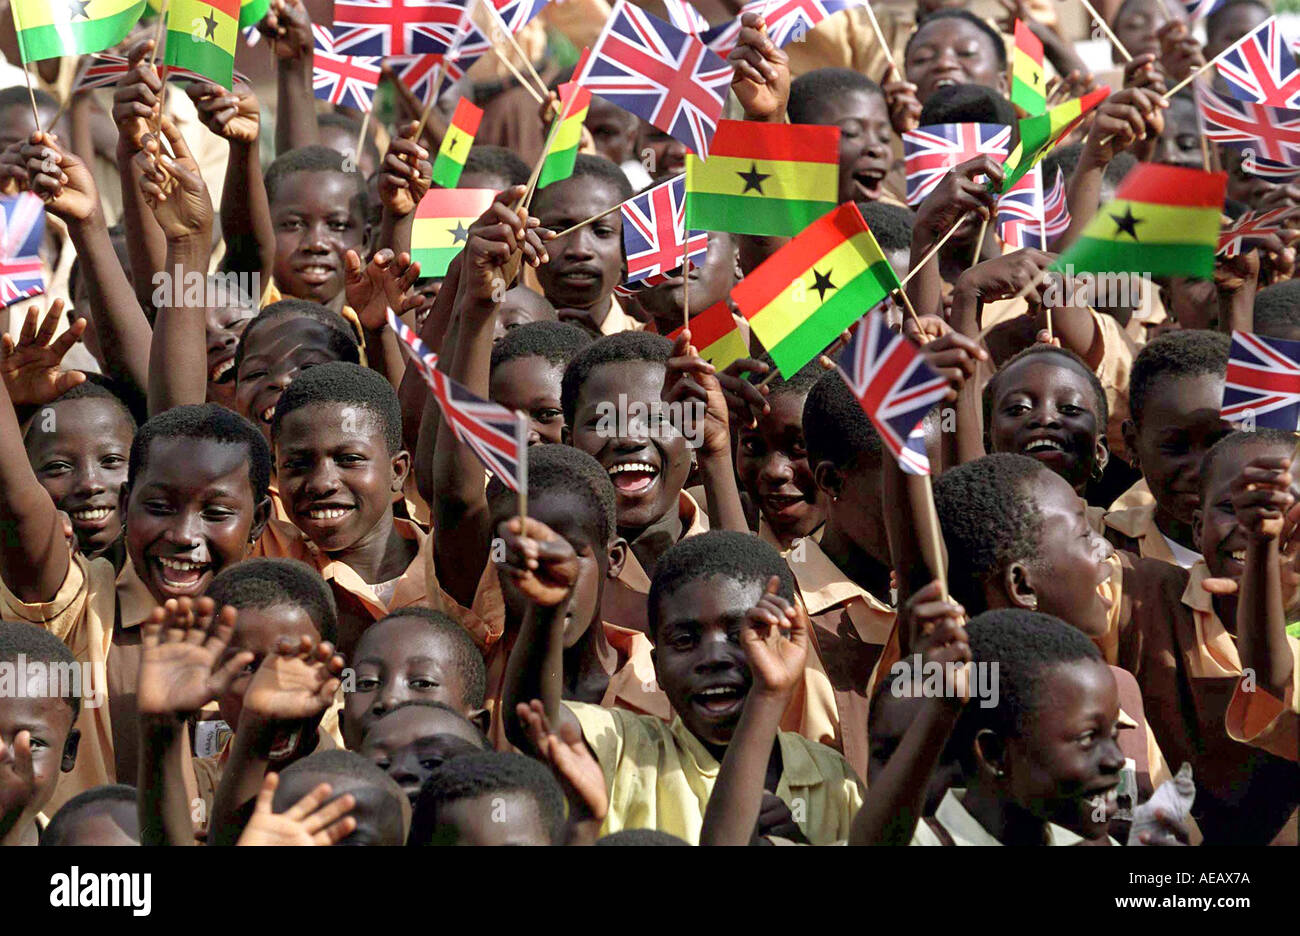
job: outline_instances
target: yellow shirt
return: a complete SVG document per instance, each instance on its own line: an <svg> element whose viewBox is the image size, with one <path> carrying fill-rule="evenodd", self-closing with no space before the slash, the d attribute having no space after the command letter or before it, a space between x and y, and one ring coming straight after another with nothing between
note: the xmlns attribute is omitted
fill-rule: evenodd
<svg viewBox="0 0 1300 936"><path fill-rule="evenodd" d="M1154 522L1155 503L1153 502L1120 510L1112 510L1106 513L1105 520L1106 526L1117 531L1125 536L1136 540L1140 556L1178 564L1176 559L1167 541Z"/></svg>
<svg viewBox="0 0 1300 936"><path fill-rule="evenodd" d="M705 810L721 765L675 716L671 723L656 718L587 704L565 703L581 724L583 735L603 770L611 803L601 834L639 828L657 829L698 845ZM841 755L791 732L778 732L783 769L775 794L789 806L792 816L812 844L829 844L847 839L851 823L863 800L860 783Z"/></svg>
<svg viewBox="0 0 1300 936"><path fill-rule="evenodd" d="M1001 842L986 831L980 824L964 807L963 799L967 792L963 789L948 789L933 818L952 838L951 844L959 846L1002 846ZM1081 844L1084 840L1081 836L1053 823L1047 823L1048 841L1044 844L1052 846L1071 846ZM931 827L929 823L923 820L918 825L909 845L916 846L941 846L947 844ZM1120 844L1111 838L1111 845Z"/></svg>
<svg viewBox="0 0 1300 936"><path fill-rule="evenodd" d="M1140 479L1110 505L1109 511L1119 511L1146 504L1154 504L1154 498L1150 492L1145 479Z"/></svg>

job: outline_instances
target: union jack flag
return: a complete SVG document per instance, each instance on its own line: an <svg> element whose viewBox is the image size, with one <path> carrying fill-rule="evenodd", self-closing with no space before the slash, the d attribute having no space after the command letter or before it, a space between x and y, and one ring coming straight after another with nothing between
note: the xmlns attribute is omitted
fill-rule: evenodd
<svg viewBox="0 0 1300 936"><path fill-rule="evenodd" d="M13 197L0 197L0 304L5 306L45 292L43 266L39 254L45 227L45 213L43 203L39 197L29 192L23 192Z"/></svg>
<svg viewBox="0 0 1300 936"><path fill-rule="evenodd" d="M1198 102L1206 138L1213 142L1252 152L1254 157L1266 160L1265 166L1285 166L1288 176L1300 172L1300 110L1273 107L1225 97L1202 84L1198 86Z"/></svg>
<svg viewBox="0 0 1300 936"><path fill-rule="evenodd" d="M380 58L337 54L333 48L332 35L327 28L313 24L312 28L315 45L313 60L313 85L315 97L333 104L341 104L364 112L370 110L380 78Z"/></svg>
<svg viewBox="0 0 1300 936"><path fill-rule="evenodd" d="M917 206L933 191L952 168L982 154L990 155L998 162L1004 162L1008 154L1011 128L1002 124L962 123L927 125L903 134L906 180L906 200L909 206Z"/></svg>
<svg viewBox="0 0 1300 936"><path fill-rule="evenodd" d="M391 308L388 312L388 322L411 357L413 364L428 386L458 440L468 446L487 469L511 489L517 491L527 486L526 454L528 431L528 421L515 412L479 397L438 369L438 356L427 348L416 333L399 320Z"/></svg>
<svg viewBox="0 0 1300 936"><path fill-rule="evenodd" d="M1296 210L1291 207L1280 207L1261 214L1253 211L1247 211L1227 227L1220 232L1217 253L1229 258L1238 256L1248 241L1258 240L1271 234L1279 234L1286 226L1284 219Z"/></svg>
<svg viewBox="0 0 1300 936"><path fill-rule="evenodd" d="M948 382L927 363L919 348L905 337L892 331L877 307L859 321L847 346L837 362L837 368L902 469L909 474L930 474L930 468L923 437L918 431L922 420L935 403L943 399L948 391Z"/></svg>
<svg viewBox="0 0 1300 936"><path fill-rule="evenodd" d="M1005 193L998 198L997 205L998 232L1004 243L1017 249L1031 247L1045 249L1044 201L1042 187L1041 164L1037 164Z"/></svg>
<svg viewBox="0 0 1300 936"><path fill-rule="evenodd" d="M434 78L438 75L438 86L448 77L453 83L463 77L465 68L472 64L472 60L464 65L459 57L448 60L442 53L426 53L418 55L387 57L383 60L415 97L424 102L429 101L434 91Z"/></svg>
<svg viewBox="0 0 1300 936"><path fill-rule="evenodd" d="M83 90L116 85L129 69L129 63L126 57L108 53L101 53L94 56L90 64L80 76L74 85L73 90ZM167 70L167 80L211 82L208 78L182 66L170 65ZM233 78L246 84L252 84L247 76L236 71Z"/></svg>
<svg viewBox="0 0 1300 936"><path fill-rule="evenodd" d="M340 54L378 56L405 55L429 52L446 53L468 29L468 6L454 0L336 0L334 7L334 51Z"/></svg>
<svg viewBox="0 0 1300 936"><path fill-rule="evenodd" d="M1058 237L1066 232L1069 228L1071 220L1067 199L1066 184L1063 173L1058 166L1054 184L1044 197L1044 216L1045 232L1048 238Z"/></svg>
<svg viewBox="0 0 1300 936"><path fill-rule="evenodd" d="M575 80L589 91L649 122L681 142L704 159L721 114L733 72L731 66L712 52L699 40L626 2L618 0L580 75Z"/></svg>
<svg viewBox="0 0 1300 936"><path fill-rule="evenodd" d="M665 6L669 21L676 28L697 38L701 38L710 29L707 20L686 0L664 0Z"/></svg>
<svg viewBox="0 0 1300 936"><path fill-rule="evenodd" d="M802 41L806 34L824 19L838 12L851 8L865 5L866 0L751 0L742 7L736 19L705 30L700 36L707 46L721 57L727 57L737 43L741 26L741 17L748 12L759 12L764 18L769 36L778 46L783 47L793 41Z"/></svg>
<svg viewBox="0 0 1300 936"><path fill-rule="evenodd" d="M1194 23L1210 15L1222 6L1227 0L1180 0L1181 5L1186 14L1189 25Z"/></svg>
<svg viewBox="0 0 1300 936"><path fill-rule="evenodd" d="M704 231L692 232L684 245L685 176L679 175L652 188L622 205L623 235L627 266L626 283L648 286L661 282L684 264L684 253L690 260L707 252L707 235Z"/></svg>
<svg viewBox="0 0 1300 936"><path fill-rule="evenodd" d="M1285 180L1290 179L1300 173L1300 166L1293 166L1274 162L1257 157L1253 150L1243 151L1240 167L1246 173L1275 180Z"/></svg>
<svg viewBox="0 0 1300 936"><path fill-rule="evenodd" d="M1232 96L1272 107L1300 108L1300 71L1275 18L1271 17L1232 46L1218 61L1218 70Z"/></svg>
<svg viewBox="0 0 1300 936"><path fill-rule="evenodd" d="M1233 331L1220 417L1227 421L1252 423L1257 427L1274 428L1292 432L1300 431L1300 342L1264 337L1249 332Z"/></svg>
<svg viewBox="0 0 1300 936"><path fill-rule="evenodd" d="M492 0L494 6L497 10L503 21L512 33L517 33L534 18L547 6L550 0Z"/></svg>

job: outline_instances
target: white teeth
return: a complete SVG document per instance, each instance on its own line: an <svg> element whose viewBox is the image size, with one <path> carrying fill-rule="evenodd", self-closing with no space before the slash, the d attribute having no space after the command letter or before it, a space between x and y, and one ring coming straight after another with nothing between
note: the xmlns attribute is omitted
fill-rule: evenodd
<svg viewBox="0 0 1300 936"><path fill-rule="evenodd" d="M92 522L106 519L112 511L110 508L96 508L72 512L72 516L74 520L86 522Z"/></svg>
<svg viewBox="0 0 1300 936"><path fill-rule="evenodd" d="M716 696L733 695L738 691L732 687L717 687L704 690L700 694L704 696Z"/></svg>
<svg viewBox="0 0 1300 936"><path fill-rule="evenodd" d="M656 469L653 466L646 463L627 463L625 464L617 465L609 469L609 474L612 475L625 472L633 472L656 473Z"/></svg>
<svg viewBox="0 0 1300 936"><path fill-rule="evenodd" d="M348 513L348 509L333 508L331 509L320 509L308 511L308 516L314 520L322 520L337 519L344 516Z"/></svg>
<svg viewBox="0 0 1300 936"><path fill-rule="evenodd" d="M1231 557L1235 560L1243 562L1246 560L1246 550L1236 550L1231 553Z"/></svg>
<svg viewBox="0 0 1300 936"><path fill-rule="evenodd" d="M186 572L200 570L206 566L203 564L184 560L180 560L163 557L158 557L159 564L167 569Z"/></svg>
<svg viewBox="0 0 1300 936"><path fill-rule="evenodd" d="M211 369L209 380L215 382L220 379L223 375L233 367L233 357L218 364Z"/></svg>
<svg viewBox="0 0 1300 936"><path fill-rule="evenodd" d="M1064 451L1063 447L1058 443L1050 439L1038 439L1028 444L1024 449L1025 453L1044 450Z"/></svg>
<svg viewBox="0 0 1300 936"><path fill-rule="evenodd" d="M264 422L269 423L272 421L275 411L275 404L265 409L260 417Z"/></svg>

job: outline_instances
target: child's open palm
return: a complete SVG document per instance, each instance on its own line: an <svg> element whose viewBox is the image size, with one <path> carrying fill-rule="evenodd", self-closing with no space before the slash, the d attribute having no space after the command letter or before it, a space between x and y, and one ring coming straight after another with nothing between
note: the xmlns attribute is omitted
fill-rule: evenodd
<svg viewBox="0 0 1300 936"><path fill-rule="evenodd" d="M420 306L424 300L420 295L411 291L411 287L420 274L419 264L412 261L408 252L395 256L390 248L383 248L374 255L368 264L363 264L360 256L354 249L345 252L345 291L347 304L355 310L363 326L372 331L382 329L387 324L387 311L390 307L399 316Z"/></svg>
<svg viewBox="0 0 1300 936"><path fill-rule="evenodd" d="M572 808L583 807L591 819L598 823L603 822L608 810L609 799L604 773L586 743L578 726L569 722L561 723L558 733L553 731L542 702L536 699L528 703L518 703L516 712L534 746L537 756L548 764L565 791Z"/></svg>
<svg viewBox="0 0 1300 936"><path fill-rule="evenodd" d="M142 648L136 704L141 716L167 716L185 718L225 693L244 667L253 661L255 655L244 650L221 662L235 628L236 611L227 605L217 614L212 598L202 597L195 601L185 598L168 600L164 606L155 608L141 628Z"/></svg>
<svg viewBox="0 0 1300 936"><path fill-rule="evenodd" d="M809 620L801 605L793 604L778 594L780 578L771 576L759 603L746 614L746 624L740 632L740 641L748 660L754 681L754 691L782 698L792 692L802 678L807 659L809 636ZM788 629L788 637L781 632Z"/></svg>
<svg viewBox="0 0 1300 936"><path fill-rule="evenodd" d="M415 133L419 126L417 121L409 121L391 140L381 168L378 182L381 201L391 214L397 217L404 217L412 213L432 185L432 169L428 151L415 140Z"/></svg>
<svg viewBox="0 0 1300 936"><path fill-rule="evenodd" d="M310 636L304 635L297 642L281 637L275 652L266 657L254 675L244 695L243 711L269 722L302 720L322 715L329 706L339 685L344 662L329 642L316 643Z"/></svg>
<svg viewBox="0 0 1300 936"><path fill-rule="evenodd" d="M42 198L49 210L67 222L84 221L92 217L100 208L99 196L91 172L79 157L62 149L53 135L37 131L32 134L21 152L26 161L30 190Z"/></svg>
<svg viewBox="0 0 1300 936"><path fill-rule="evenodd" d="M727 396L712 364L704 360L690 343L691 335L688 329L682 331L675 342L667 365L663 398L667 403L703 404L702 437L699 441L702 455L730 455L730 409ZM684 432L689 428L685 424L678 429Z"/></svg>
<svg viewBox="0 0 1300 936"><path fill-rule="evenodd" d="M556 607L567 600L577 580L579 568L578 558L571 544L537 519L515 517L498 525L498 535L504 547L504 557L496 564L509 575L517 588L533 603L546 607Z"/></svg>
<svg viewBox="0 0 1300 936"><path fill-rule="evenodd" d="M62 369L61 364L64 357L83 334L88 324L85 319L79 319L58 337L53 337L63 313L63 301L57 298L37 328L39 310L36 305L29 306L17 343L7 332L0 341L0 372L12 403L16 406L38 406L52 401L65 392L85 381L86 377L82 372Z"/></svg>
<svg viewBox="0 0 1300 936"><path fill-rule="evenodd" d="M172 157L161 151L159 141L152 137L146 138L143 149L134 158L136 166L141 173L140 186L142 194L166 236L171 239L194 236L205 240L210 238L213 215L212 202L198 166L181 134L167 117L162 118L162 131L176 155Z"/></svg>
<svg viewBox="0 0 1300 936"><path fill-rule="evenodd" d="M331 846L346 838L356 827L356 821L350 814L356 803L353 794L345 794L333 800L329 800L332 789L328 783L322 783L282 813L274 813L272 806L275 791L278 786L278 773L268 773L258 794L254 811L236 844L240 846Z"/></svg>

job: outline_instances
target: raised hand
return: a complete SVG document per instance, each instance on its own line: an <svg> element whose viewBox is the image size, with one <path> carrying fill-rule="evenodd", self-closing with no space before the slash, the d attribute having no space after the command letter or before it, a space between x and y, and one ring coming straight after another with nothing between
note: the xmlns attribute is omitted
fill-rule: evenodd
<svg viewBox="0 0 1300 936"><path fill-rule="evenodd" d="M922 105L917 96L917 86L903 79L897 77L892 80L884 82L881 88L884 94L890 116L891 125L896 133L900 135L916 129L920 124Z"/></svg>
<svg viewBox="0 0 1300 936"><path fill-rule="evenodd" d="M146 138L142 150L133 158L141 173L140 188L143 196L168 239L195 237L206 243L210 242L213 214L211 198L198 166L181 134L167 117L162 118L162 131L176 154L174 158L161 151L158 140L151 136Z"/></svg>
<svg viewBox="0 0 1300 936"><path fill-rule="evenodd" d="M136 705L141 716L184 719L224 693L255 657L251 652L241 651L222 661L236 625L236 610L228 606L217 613L212 598L202 597L195 601L185 598L168 600L164 606L156 607L141 627L142 647Z"/></svg>
<svg viewBox="0 0 1300 936"><path fill-rule="evenodd" d="M669 404L682 404L680 411L684 411L685 406L694 406L703 411L702 433L698 442L700 457L722 455L730 457L730 410L726 396L716 374L716 367L699 356L697 349L690 345L690 331L685 329L675 341L667 366L662 398ZM685 424L676 429L685 433L690 425Z"/></svg>
<svg viewBox="0 0 1300 936"><path fill-rule="evenodd" d="M981 155L953 168L918 207L915 225L934 239L942 237L968 213L973 212L981 219L991 218L996 210L995 196L989 191L986 179L991 179L1000 184L1004 177L1002 166L987 155Z"/></svg>
<svg viewBox="0 0 1300 936"><path fill-rule="evenodd" d="M63 313L63 300L57 298L37 328L39 309L36 305L29 306L17 343L7 332L0 341L0 372L12 403L16 406L37 406L50 402L87 379L82 372L62 369L61 364L65 355L80 338L88 326L87 320L79 319L58 337L54 336Z"/></svg>
<svg viewBox="0 0 1300 936"><path fill-rule="evenodd" d="M1157 33L1160 42L1162 66L1170 81L1180 82L1205 64L1205 57L1200 43L1191 33L1188 24L1180 19L1172 19L1159 29Z"/></svg>
<svg viewBox="0 0 1300 936"><path fill-rule="evenodd" d="M912 653L920 653L926 662L965 664L971 661L969 639L964 627L965 612L963 607L950 599L945 599L939 582L935 581L914 592L900 611L899 630L908 634ZM957 681L958 694L953 703L964 704L969 698L969 684L965 670Z"/></svg>
<svg viewBox="0 0 1300 936"><path fill-rule="evenodd" d="M391 308L399 316L420 306L424 298L410 289L419 276L420 266L405 252L395 257L391 249L383 248L372 257L369 263L364 265L358 253L350 248L345 254L345 293L347 304L356 311L364 328L373 331L382 329L387 323L387 309Z"/></svg>
<svg viewBox="0 0 1300 936"><path fill-rule="evenodd" d="M778 594L780 578L771 576L759 603L746 614L745 626L740 631L740 640L753 676L753 684L750 691L776 698L786 698L802 680L807 658L810 628L806 613L801 605L793 604ZM788 629L788 637L781 632Z"/></svg>
<svg viewBox="0 0 1300 936"><path fill-rule="evenodd" d="M1135 155L1141 157L1149 149L1153 149L1164 129L1164 111L1169 105L1167 100L1149 88L1129 87L1114 94L1099 106L1085 144L1086 162L1095 165L1107 164L1121 151L1134 147Z"/></svg>
<svg viewBox="0 0 1300 936"><path fill-rule="evenodd" d="M327 783L322 783L282 813L275 813L272 807L275 791L278 787L278 773L268 773L258 794L254 811L237 842L237 846L331 846L343 840L356 829L356 821L350 814L356 804L355 796L348 793L330 801L332 787Z"/></svg>
<svg viewBox="0 0 1300 936"><path fill-rule="evenodd" d="M770 411L771 407L767 400L770 388L754 384L743 375L750 374L761 378L771 370L770 365L752 358L740 358L715 375L724 393L733 423L751 428L757 425L757 419Z"/></svg>
<svg viewBox="0 0 1300 936"><path fill-rule="evenodd" d="M1135 87L1151 91L1162 96L1167 92L1168 86L1156 54L1152 53L1143 53L1136 56L1124 66L1124 88Z"/></svg>
<svg viewBox="0 0 1300 936"><path fill-rule="evenodd" d="M581 729L575 724L567 722L561 724L558 732L553 732L541 700L533 700L529 703L519 703L516 708L517 715L532 742L537 757L546 762L564 789L572 808L584 807L590 819L598 823L603 822L608 810L608 795L604 773L582 737Z"/></svg>
<svg viewBox="0 0 1300 936"><path fill-rule="evenodd" d="M33 133L21 150L28 176L28 188L44 200L46 208L69 224L87 221L101 211L99 196L90 170L81 159L69 151L62 149L53 135L39 131Z"/></svg>
<svg viewBox="0 0 1300 936"><path fill-rule="evenodd" d="M428 151L414 139L419 122L410 121L391 139L381 167L378 183L380 198L385 208L395 217L404 217L414 212L420 201L427 193L432 183L432 170Z"/></svg>
<svg viewBox="0 0 1300 936"><path fill-rule="evenodd" d="M976 339L952 330L930 340L922 348L922 353L930 366L949 381L950 387L946 398L950 403L956 400L965 381L974 377L978 361L988 359L988 353Z"/></svg>
<svg viewBox="0 0 1300 936"><path fill-rule="evenodd" d="M500 303L514 278L514 256L521 252L523 260L536 268L550 259L543 243L552 233L539 227L540 222L522 209L516 211L509 206L520 201L527 188L520 184L499 192L488 208L469 229L461 270L461 286L475 299Z"/></svg>
<svg viewBox="0 0 1300 936"><path fill-rule="evenodd" d="M260 126L260 104L251 89L237 82L232 91L210 82L192 82L185 91L195 106L199 119L211 132L231 142L251 144L257 142Z"/></svg>
<svg viewBox="0 0 1300 936"><path fill-rule="evenodd" d="M497 533L504 547L504 557L496 562L497 566L507 573L516 587L533 603L545 607L556 607L567 601L579 575L578 558L571 544L540 521L533 518L526 518L526 528L518 516L498 524Z"/></svg>
<svg viewBox="0 0 1300 936"><path fill-rule="evenodd" d="M746 119L765 122L778 122L783 119L788 101L791 81L788 55L768 38L762 14L755 12L743 13L741 20L742 26L735 46L727 58L734 70L731 86L743 109Z"/></svg>
<svg viewBox="0 0 1300 936"><path fill-rule="evenodd" d="M288 638L281 638L274 652L265 658L250 682L244 696L242 713L266 722L284 722L304 720L322 715L332 702L339 685L344 662L342 657L334 653L333 645L324 641L317 643L309 636L304 635L296 642Z"/></svg>
<svg viewBox="0 0 1300 936"><path fill-rule="evenodd" d="M129 66L115 89L112 116L118 128L120 142L135 152L141 148L144 138L159 115L163 93L163 84L156 67L145 61L155 45L152 38L136 42L127 51Z"/></svg>
<svg viewBox="0 0 1300 936"><path fill-rule="evenodd" d="M28 189L29 179L26 160L21 153L27 142L20 140L12 143L0 150L0 194L11 196Z"/></svg>
<svg viewBox="0 0 1300 936"><path fill-rule="evenodd" d="M260 32L267 38L276 57L282 60L300 59L310 61L314 48L310 18L302 0L272 0L267 15L256 25Z"/></svg>
<svg viewBox="0 0 1300 936"><path fill-rule="evenodd" d="M959 278L956 289L969 291L985 302L1012 297L1036 283L1030 298L1036 298L1046 285L1042 274L1054 260L1054 256L1037 249L1025 248L978 264L964 271Z"/></svg>

